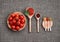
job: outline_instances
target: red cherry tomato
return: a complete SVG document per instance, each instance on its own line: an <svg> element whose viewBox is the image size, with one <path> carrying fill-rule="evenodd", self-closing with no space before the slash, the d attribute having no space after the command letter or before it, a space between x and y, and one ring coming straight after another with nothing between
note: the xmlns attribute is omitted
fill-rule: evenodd
<svg viewBox="0 0 60 42"><path fill-rule="evenodd" d="M8 22L10 23L8 24L13 25L13 22L11 21Z"/></svg>
<svg viewBox="0 0 60 42"><path fill-rule="evenodd" d="M29 12L29 15L33 15L34 11L34 9L33 8L29 8L27 11Z"/></svg>
<svg viewBox="0 0 60 42"><path fill-rule="evenodd" d="M7 20L11 21L12 19L12 17L8 17L10 18Z"/></svg>
<svg viewBox="0 0 60 42"><path fill-rule="evenodd" d="M19 17L19 14L15 14L16 17Z"/></svg>
<svg viewBox="0 0 60 42"><path fill-rule="evenodd" d="M23 18L20 22L23 24L24 22L25 24L25 20Z"/></svg>
<svg viewBox="0 0 60 42"><path fill-rule="evenodd" d="M14 18L15 16L15 14L10 15Z"/></svg>
<svg viewBox="0 0 60 42"><path fill-rule="evenodd" d="M14 18L17 20L20 18L17 16Z"/></svg>
<svg viewBox="0 0 60 42"><path fill-rule="evenodd" d="M22 21L20 19L17 21Z"/></svg>
<svg viewBox="0 0 60 42"><path fill-rule="evenodd" d="M21 28L18 26L16 26L16 30L19 30Z"/></svg>
<svg viewBox="0 0 60 42"><path fill-rule="evenodd" d="M20 28L22 28L24 25L25 24L20 24Z"/></svg>
<svg viewBox="0 0 60 42"><path fill-rule="evenodd" d="M22 15L20 15L19 18L22 19L25 17Z"/></svg>
<svg viewBox="0 0 60 42"><path fill-rule="evenodd" d="M13 30L15 27L14 25L11 26Z"/></svg>
<svg viewBox="0 0 60 42"><path fill-rule="evenodd" d="M20 21L19 22L18 20L17 25L20 25Z"/></svg>
<svg viewBox="0 0 60 42"><path fill-rule="evenodd" d="M14 18L12 22L13 22L14 25L16 22L16 20Z"/></svg>

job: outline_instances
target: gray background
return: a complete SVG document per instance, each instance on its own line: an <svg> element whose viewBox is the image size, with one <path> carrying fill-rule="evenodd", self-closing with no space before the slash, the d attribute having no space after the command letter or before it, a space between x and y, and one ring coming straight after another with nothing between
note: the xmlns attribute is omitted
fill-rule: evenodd
<svg viewBox="0 0 60 42"><path fill-rule="evenodd" d="M60 11L59 13L60 9L60 0L0 0L0 42L60 42ZM27 18L27 23L25 29L19 32L14 32L9 29L8 28L7 24L6 23L7 18L9 14L9 13L17 11L19 11L23 12L23 10L27 7L33 7L35 10L35 15L38 11L41 15L40 22L40 31L38 34L36 31L36 20L34 16L32 19L32 33L29 33L28 30L28 20ZM52 28L52 31L50 32L45 32L41 25L42 21L42 17L44 16L48 16L53 18L54 24Z"/></svg>

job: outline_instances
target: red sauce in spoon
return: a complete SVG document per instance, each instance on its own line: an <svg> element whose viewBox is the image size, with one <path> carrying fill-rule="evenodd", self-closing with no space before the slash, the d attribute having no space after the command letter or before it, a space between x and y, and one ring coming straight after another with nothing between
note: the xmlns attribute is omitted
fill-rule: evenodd
<svg viewBox="0 0 60 42"><path fill-rule="evenodd" d="M40 16L40 14L37 14L36 17L39 18Z"/></svg>

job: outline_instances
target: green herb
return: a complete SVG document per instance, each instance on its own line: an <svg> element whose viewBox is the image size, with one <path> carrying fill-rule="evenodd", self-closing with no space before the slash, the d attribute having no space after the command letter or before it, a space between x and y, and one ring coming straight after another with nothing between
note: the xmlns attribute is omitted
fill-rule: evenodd
<svg viewBox="0 0 60 42"><path fill-rule="evenodd" d="M27 15L30 13L27 11L24 12L26 16Z"/></svg>

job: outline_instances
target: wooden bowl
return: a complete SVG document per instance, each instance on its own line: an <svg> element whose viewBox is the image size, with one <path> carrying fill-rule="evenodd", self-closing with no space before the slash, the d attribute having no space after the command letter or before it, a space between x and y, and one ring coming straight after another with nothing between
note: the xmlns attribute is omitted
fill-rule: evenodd
<svg viewBox="0 0 60 42"><path fill-rule="evenodd" d="M10 14L7 19L7 24L10 30L11 29L12 30L12 27L10 25L8 20L11 15L14 14L23 15L24 17L25 22L23 27L18 30L13 30L14 31L19 31L23 30L26 24L26 18L22 12L14 12Z"/></svg>

